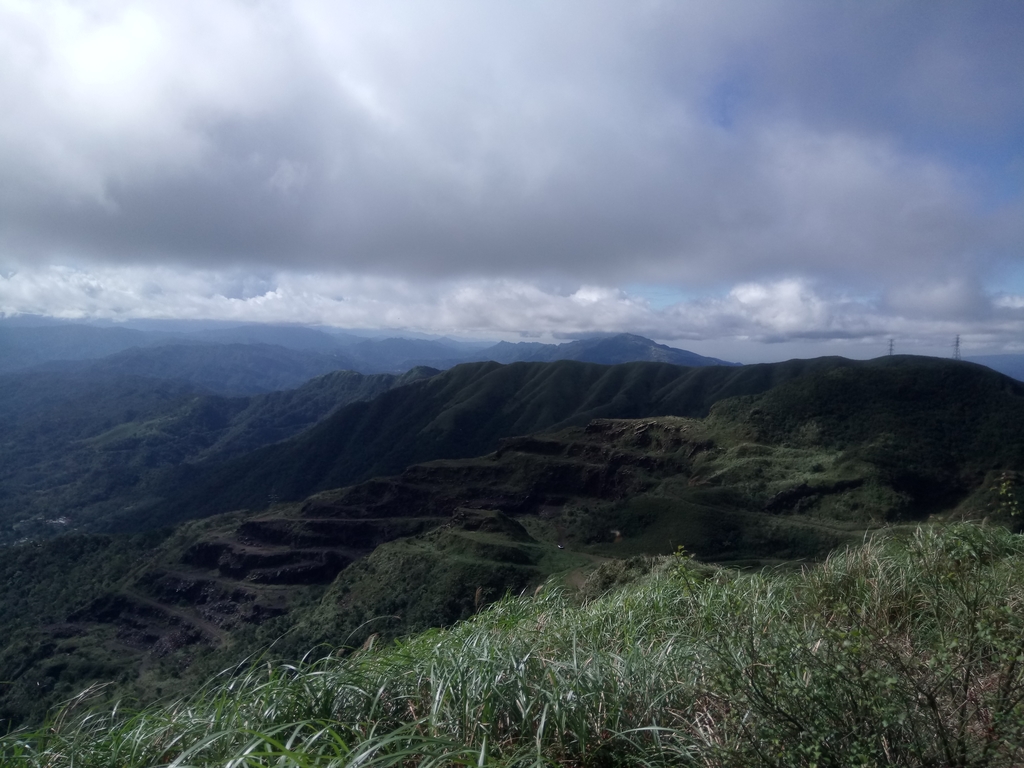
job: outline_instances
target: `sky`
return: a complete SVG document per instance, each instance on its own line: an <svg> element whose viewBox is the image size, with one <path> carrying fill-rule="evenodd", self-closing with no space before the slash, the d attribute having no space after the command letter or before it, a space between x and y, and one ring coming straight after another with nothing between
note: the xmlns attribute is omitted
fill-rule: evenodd
<svg viewBox="0 0 1024 768"><path fill-rule="evenodd" d="M390 329L489 339L558 340L599 332L633 332L701 353L747 362L826 354L866 357L898 352L948 355L958 334L965 356L1024 350L1024 2L922 0L540 0L324 1L231 0L119 1L0 0L0 314L123 321L145 318L211 319Z"/></svg>

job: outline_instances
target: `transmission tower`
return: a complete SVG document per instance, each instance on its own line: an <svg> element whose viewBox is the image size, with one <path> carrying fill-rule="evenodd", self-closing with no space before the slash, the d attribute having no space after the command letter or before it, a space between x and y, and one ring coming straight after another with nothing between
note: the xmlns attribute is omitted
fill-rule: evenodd
<svg viewBox="0 0 1024 768"><path fill-rule="evenodd" d="M955 339L953 347L953 360L961 360L960 335L958 334Z"/></svg>
<svg viewBox="0 0 1024 768"><path fill-rule="evenodd" d="M894 339L890 338L888 344L888 355L891 356L894 354Z"/></svg>

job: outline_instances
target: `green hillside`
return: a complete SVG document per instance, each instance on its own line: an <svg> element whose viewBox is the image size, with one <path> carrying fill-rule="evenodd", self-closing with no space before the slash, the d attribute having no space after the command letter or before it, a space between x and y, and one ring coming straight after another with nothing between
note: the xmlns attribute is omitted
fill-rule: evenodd
<svg viewBox="0 0 1024 768"><path fill-rule="evenodd" d="M861 365L833 363L760 394L719 401L705 418L598 419L548 433L506 438L488 455L415 464L401 473L315 494L303 501L207 518L147 540L117 537L57 540L8 550L0 565L9 642L0 654L0 712L11 721L37 721L44 709L94 680L118 680L106 693L150 698L188 689L206 676L270 645L283 657L314 656L465 619L507 591L531 591L554 575L566 585L583 585L593 568L638 557L672 554L679 546L703 560L745 568L813 561L880 528L981 517L1015 528L1024 460L1024 393L1017 383L977 366L906 358ZM77 593L59 585L62 569L83 586Z"/></svg>
<svg viewBox="0 0 1024 768"><path fill-rule="evenodd" d="M369 401L344 408L293 441L215 466L185 466L169 480L166 502L148 513L147 521L158 519L168 523L243 507L261 509L269 496L295 501L319 491L401 471L411 464L434 459L471 457L494 450L501 438L585 424L593 418L638 418L663 415L704 417L715 402L731 396L759 393L788 380L835 367L872 365L836 357L751 366L687 368L658 363L637 363L609 366L567 361L552 363L466 364Z"/></svg>
<svg viewBox="0 0 1024 768"><path fill-rule="evenodd" d="M197 694L136 712L126 708L108 716L88 715L89 697L76 701L47 728L0 738L0 759L5 765L68 767L181 765L370 766L436 765L517 766L960 766L972 768L1020 765L1024 758L1024 671L1019 661L1024 630L1024 547L1019 536L997 528L960 525L871 541L805 571L745 574L698 565L684 556L634 563L629 571L595 574L628 582L593 599L550 586L532 596L508 598L447 631L431 631L396 645L368 644L357 654L298 664L259 663L237 675L213 680Z"/></svg>

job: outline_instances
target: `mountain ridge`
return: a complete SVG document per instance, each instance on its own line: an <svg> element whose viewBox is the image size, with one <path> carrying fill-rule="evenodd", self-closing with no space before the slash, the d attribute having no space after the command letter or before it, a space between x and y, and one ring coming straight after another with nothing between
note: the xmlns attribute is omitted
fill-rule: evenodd
<svg viewBox="0 0 1024 768"><path fill-rule="evenodd" d="M552 362L558 360L573 360L611 365L629 362L662 362L691 367L715 365L734 366L738 364L659 344L639 335L625 333L577 340L556 345L533 342L522 342L518 343L500 342L486 351L490 359L503 363L520 362Z"/></svg>
<svg viewBox="0 0 1024 768"><path fill-rule="evenodd" d="M698 416L706 414L712 403L723 397L758 392L810 370L852 363L836 357L754 366L684 368L665 363L633 363L614 366L568 361L549 363L467 363L365 403L347 406L297 440L214 467L182 467L167 480L168 488L185 488L185 495L167 503L158 514L171 521L248 506L258 508L270 497L293 501L317 491L399 471L410 464L431 459L469 457L495 449L498 438L564 427L601 417L634 418L653 414Z"/></svg>
<svg viewBox="0 0 1024 768"><path fill-rule="evenodd" d="M1006 511L1005 488L1018 489L1024 476L1024 386L980 366L943 360L895 357L864 363L839 359L794 362L788 369L676 369L658 364L634 364L615 371L583 363L488 365L407 385L437 387L468 412L428 411L419 422L434 430L447 419L456 433L461 420L506 400L512 416L528 403L559 430L503 438L492 453L411 464L400 473L245 512L232 512L137 536L73 537L6 549L0 559L0 613L12 637L0 655L0 676L12 683L0 691L3 717L26 717L96 676L138 684L140 695L181 690L182 680L215 672L270 643L288 658L305 655L314 643L353 645L467 617L506 590L528 589L556 572L570 582L603 560L671 553L678 546L714 561L758 566L818 557L879 527L969 518L1020 528L1020 521ZM778 385L754 394L719 399L706 385L701 392L712 404L703 418L647 415L638 419L591 417L613 392L680 394L672 385L695 370L707 371L687 383L709 385L725 373ZM589 409L566 410L578 394L573 379L594 385ZM506 372L476 396L458 385L495 372ZM544 393L537 401L516 399L524 384ZM574 426L556 420L567 413L590 418Z"/></svg>
<svg viewBox="0 0 1024 768"><path fill-rule="evenodd" d="M260 509L269 497L295 501L315 492L401 471L410 464L442 458L463 458L493 451L501 438L580 425L594 418L638 418L656 415L703 417L719 399L763 392L789 380L826 369L919 364L927 369L947 362L899 355L866 362L833 357L748 366L685 368L662 363L630 363L611 367L573 361L501 364L491 362L464 364L435 376L389 392L376 399L347 406L296 438L213 467L182 467L170 476L168 487L186 490L153 512L169 522L246 507Z"/></svg>
<svg viewBox="0 0 1024 768"><path fill-rule="evenodd" d="M210 327L185 323L147 324L146 329L41 320L18 322L13 318L0 318L0 374L49 364L51 368L91 362L101 367L135 367L135 372L172 376L198 381L223 393L246 394L297 385L310 376L342 367L365 374L403 372L419 365L446 369L462 363L492 360L502 363L570 359L606 364L634 361L658 361L690 366L734 364L663 345L634 334L609 334L557 344L531 342L486 344L460 341L444 337L429 339L387 335L370 337L301 326L250 324ZM241 372L246 367L257 373L236 346L261 348L264 365L278 369L276 379L267 375L248 382ZM223 346L222 357L235 357L233 375L228 375L227 366L210 351L211 345ZM280 369L286 364L294 369L288 376ZM218 376L211 376L211 367L220 369ZM108 356L121 354L119 358L104 361ZM231 381L232 388L225 387L223 380ZM257 355L256 349L249 351L249 358Z"/></svg>

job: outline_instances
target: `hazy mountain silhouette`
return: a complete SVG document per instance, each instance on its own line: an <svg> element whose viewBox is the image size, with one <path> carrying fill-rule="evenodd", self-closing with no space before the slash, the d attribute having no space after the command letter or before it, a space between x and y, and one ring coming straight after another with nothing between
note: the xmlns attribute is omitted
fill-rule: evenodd
<svg viewBox="0 0 1024 768"><path fill-rule="evenodd" d="M558 360L575 360L609 365L630 362L661 362L693 367L715 365L739 365L656 343L641 336L630 334L618 334L573 341L557 345L532 342L509 343L502 342L484 351L485 358L504 363L524 361L535 362L548 362Z"/></svg>

